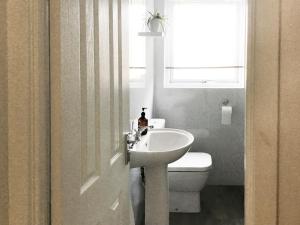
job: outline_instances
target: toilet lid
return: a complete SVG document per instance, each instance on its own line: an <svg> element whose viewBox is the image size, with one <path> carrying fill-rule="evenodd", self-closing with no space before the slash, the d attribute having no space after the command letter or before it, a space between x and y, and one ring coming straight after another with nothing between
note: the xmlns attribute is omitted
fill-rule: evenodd
<svg viewBox="0 0 300 225"><path fill-rule="evenodd" d="M207 171L211 168L212 164L212 160L211 155L207 153L197 152L188 152L182 157L178 160L168 165L168 171Z"/></svg>

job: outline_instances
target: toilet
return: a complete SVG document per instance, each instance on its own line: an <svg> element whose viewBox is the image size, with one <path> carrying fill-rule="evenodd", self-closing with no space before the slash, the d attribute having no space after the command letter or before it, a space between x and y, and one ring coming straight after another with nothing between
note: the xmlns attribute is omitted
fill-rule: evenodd
<svg viewBox="0 0 300 225"><path fill-rule="evenodd" d="M201 211L200 198L200 192L205 185L212 165L212 158L210 154L201 152L187 152L185 155L176 161L168 165L169 189L169 202L170 212L196 213ZM153 126L155 130L155 128L165 128L165 119L151 119L149 122L149 126Z"/></svg>
<svg viewBox="0 0 300 225"><path fill-rule="evenodd" d="M169 187L169 202L170 212L175 212L196 213L201 211L200 198L200 192L204 187L209 174L209 170L211 169L212 165L212 160L211 156L207 153L199 152L188 152L182 157L178 160L168 165Z"/></svg>

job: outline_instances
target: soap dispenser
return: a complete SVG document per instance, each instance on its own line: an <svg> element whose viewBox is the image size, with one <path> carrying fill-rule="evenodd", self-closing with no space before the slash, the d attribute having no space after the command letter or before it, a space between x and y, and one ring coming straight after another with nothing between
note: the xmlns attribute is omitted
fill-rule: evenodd
<svg viewBox="0 0 300 225"><path fill-rule="evenodd" d="M146 135L148 130L147 127L148 129L148 119L144 116L146 115L145 113L145 109L148 109L144 107L143 106L141 116L138 120L138 130L141 131L141 135Z"/></svg>

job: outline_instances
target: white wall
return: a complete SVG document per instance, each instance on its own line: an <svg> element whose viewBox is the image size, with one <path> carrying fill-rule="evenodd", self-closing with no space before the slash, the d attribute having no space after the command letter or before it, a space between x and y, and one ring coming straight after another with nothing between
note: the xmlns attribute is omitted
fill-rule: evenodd
<svg viewBox="0 0 300 225"><path fill-rule="evenodd" d="M153 107L153 95L154 97L153 90L153 85L152 76L147 75L148 79L147 77L148 82L146 82L146 86L143 88L130 88L130 119L133 120L140 117L141 111L142 111L141 107L147 107L146 114L146 118L150 118L152 117Z"/></svg>
<svg viewBox="0 0 300 225"><path fill-rule="evenodd" d="M152 118L153 110L154 87L153 62L153 39L147 39L146 41L147 45L146 48L147 53L146 57L147 65L147 71L145 81L146 81L144 87L136 88L130 88L130 120L133 120L139 118L143 107L147 107L146 114L146 118ZM141 173L140 168L135 168L130 170L130 174L131 180L130 178L131 188L131 197L135 220L135 225L140 225L144 224L144 205L145 201L144 192L144 187L142 183L141 177Z"/></svg>
<svg viewBox="0 0 300 225"><path fill-rule="evenodd" d="M137 88L130 87L130 119L132 120L140 117L141 111L142 111L141 107L147 107L146 114L146 118L152 118L153 109L154 85L154 75L153 71L154 66L153 59L153 40L147 38L146 41L146 66L147 64L145 81L144 85L142 84ZM146 37L142 37L140 38L144 38Z"/></svg>

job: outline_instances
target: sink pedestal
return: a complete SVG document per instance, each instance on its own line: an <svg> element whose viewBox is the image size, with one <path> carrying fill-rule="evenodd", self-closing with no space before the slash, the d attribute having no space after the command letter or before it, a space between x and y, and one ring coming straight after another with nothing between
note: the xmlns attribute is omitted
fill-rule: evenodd
<svg viewBox="0 0 300 225"><path fill-rule="evenodd" d="M145 171L145 225L169 225L169 199L168 176L168 164L177 160L185 154L189 149L194 140L194 138L192 134L186 131L182 130L167 128L162 129L157 129L149 130L147 135L143 136L140 141L135 144L133 148L129 150L131 163L131 167L138 167L145 166ZM130 140L132 140L132 136L131 134Z"/></svg>
<svg viewBox="0 0 300 225"><path fill-rule="evenodd" d="M168 180L168 176L167 165L160 165L156 166L150 167L145 167L145 179L146 177L145 186L145 225L169 225L169 195Z"/></svg>

